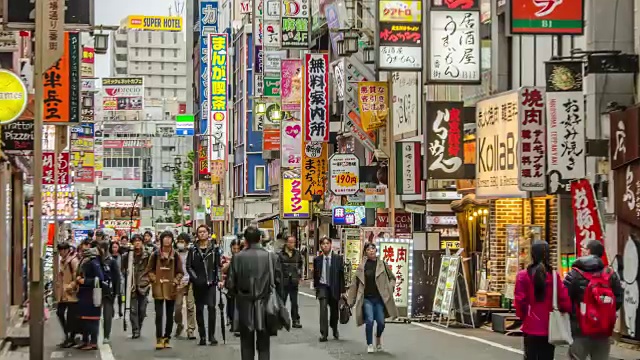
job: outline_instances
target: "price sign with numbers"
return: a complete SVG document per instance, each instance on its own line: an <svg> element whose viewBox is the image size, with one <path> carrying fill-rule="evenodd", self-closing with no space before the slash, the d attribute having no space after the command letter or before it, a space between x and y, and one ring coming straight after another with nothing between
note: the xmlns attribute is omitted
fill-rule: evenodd
<svg viewBox="0 0 640 360"><path fill-rule="evenodd" d="M359 169L359 160L355 154L333 154L329 160L330 176L330 188L331 192L338 196L352 195L358 192L360 188Z"/></svg>

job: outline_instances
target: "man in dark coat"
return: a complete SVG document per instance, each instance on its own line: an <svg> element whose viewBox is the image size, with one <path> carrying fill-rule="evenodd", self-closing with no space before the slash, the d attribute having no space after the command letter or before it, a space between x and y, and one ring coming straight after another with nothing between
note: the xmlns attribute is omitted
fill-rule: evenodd
<svg viewBox="0 0 640 360"><path fill-rule="evenodd" d="M332 252L332 244L329 238L323 237L320 242L320 246L322 251L320 255L315 257L313 270L314 274L313 280L316 291L316 297L319 301L320 309L320 328L321 336L319 342L326 342L328 335L328 327L332 327L333 336L336 340L339 339L338 324L338 304L339 300L342 296L346 296L346 290L344 272L344 261L341 255ZM327 306L329 309L329 314L327 314Z"/></svg>
<svg viewBox="0 0 640 360"><path fill-rule="evenodd" d="M286 244L279 253L279 259L282 270L283 277L282 282L282 299L285 304L289 296L291 303L291 312L292 326L295 328L301 328L298 303L299 284L302 273L303 259L301 253L296 248L296 238L293 236L288 236Z"/></svg>
<svg viewBox="0 0 640 360"><path fill-rule="evenodd" d="M190 281L193 287L193 292L196 310L196 320L200 337L199 345L206 345L207 333L210 346L219 344L215 338L216 310L216 291L219 280L220 254L210 236L207 225L200 225L197 230L198 239L187 255L186 269L188 273ZM208 320L208 332L205 327L204 316L204 307L207 306Z"/></svg>
<svg viewBox="0 0 640 360"><path fill-rule="evenodd" d="M611 289L615 297L617 311L623 305L624 297L624 291L618 276L610 267L605 267L602 258L604 254L604 246L599 240L589 240L582 250L585 256L580 257L573 263L571 271L567 275L564 280L565 287L566 286L573 305L573 310L571 314L571 320L572 334L574 339L573 343L570 347L569 352L571 359L580 360L586 360L589 356L592 360L609 359L610 345L609 338L596 339L583 336L577 322L576 313L584 297L585 290L590 282L579 272L588 273L600 273L604 271L610 272L610 281Z"/></svg>
<svg viewBox="0 0 640 360"><path fill-rule="evenodd" d="M132 283L126 285L130 288L126 290L126 296L131 296L130 303L130 318L132 330L132 339L140 338L140 334L146 314L148 299L148 295L151 289L149 279L145 272L147 266L152 252L143 244L143 239L138 233L131 238L133 249L123 256L122 263L124 275L127 278L128 271L132 270ZM133 256L132 265L134 269L128 269L130 256Z"/></svg>
<svg viewBox="0 0 640 360"><path fill-rule="evenodd" d="M254 360L257 346L258 360L268 360L270 356L270 334L266 322L266 304L272 291L270 277L270 273L273 272L276 292L280 285L279 280L281 276L277 256L272 255L260 245L261 233L257 227L249 226L244 232L247 248L235 255L231 263L226 283L228 291L235 299L236 308L233 323L233 331L240 331L241 345L241 360Z"/></svg>

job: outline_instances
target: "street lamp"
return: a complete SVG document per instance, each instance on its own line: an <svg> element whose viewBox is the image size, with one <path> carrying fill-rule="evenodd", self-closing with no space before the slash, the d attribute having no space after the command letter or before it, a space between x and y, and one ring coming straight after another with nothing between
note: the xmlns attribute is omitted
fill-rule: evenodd
<svg viewBox="0 0 640 360"><path fill-rule="evenodd" d="M256 106L255 110L256 114L265 114L266 110L266 104L262 102L256 102Z"/></svg>
<svg viewBox="0 0 640 360"><path fill-rule="evenodd" d="M108 49L108 43L109 35L107 34L103 34L101 31L100 33L94 34L94 45L95 53L98 54L106 54Z"/></svg>
<svg viewBox="0 0 640 360"><path fill-rule="evenodd" d="M94 105L94 101L93 96L83 96L82 99L82 106L86 108L92 108Z"/></svg>
<svg viewBox="0 0 640 360"><path fill-rule="evenodd" d="M345 41L344 39L340 39L336 41L336 46L337 54L339 57L343 57L348 55L345 50Z"/></svg>
<svg viewBox="0 0 640 360"><path fill-rule="evenodd" d="M350 54L354 54L358 52L358 44L359 38L357 32L350 29L350 30L345 31L344 40L344 52L350 55Z"/></svg>
<svg viewBox="0 0 640 360"><path fill-rule="evenodd" d="M364 63L367 64L374 64L375 62L375 51L374 47L369 44L367 46L363 48L363 55Z"/></svg>

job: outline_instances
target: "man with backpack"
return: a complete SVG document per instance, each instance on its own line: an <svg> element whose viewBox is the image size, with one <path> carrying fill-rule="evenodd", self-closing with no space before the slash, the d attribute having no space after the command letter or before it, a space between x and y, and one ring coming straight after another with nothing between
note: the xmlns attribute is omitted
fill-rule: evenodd
<svg viewBox="0 0 640 360"><path fill-rule="evenodd" d="M609 359L610 345L609 339L612 334L616 322L617 310L622 306L624 293L618 275L609 267L605 267L602 257L604 256L604 246L599 240L589 240L582 249L583 256L577 259L572 266L571 270L564 279L564 283L568 290L572 304L571 323L574 340L569 350L571 360L605 360Z"/></svg>

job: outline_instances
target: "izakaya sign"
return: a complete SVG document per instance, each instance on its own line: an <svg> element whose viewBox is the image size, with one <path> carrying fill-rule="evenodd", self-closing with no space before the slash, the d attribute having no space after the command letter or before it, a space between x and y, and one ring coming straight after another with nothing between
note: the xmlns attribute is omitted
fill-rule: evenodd
<svg viewBox="0 0 640 360"><path fill-rule="evenodd" d="M518 144L519 132L518 115L521 96L519 89L477 102L476 110L476 195L480 197L522 197L526 195L518 188L519 168Z"/></svg>
<svg viewBox="0 0 640 360"><path fill-rule="evenodd" d="M573 35L582 35L584 26L584 0L512 0L511 5L511 34L526 34Z"/></svg>
<svg viewBox="0 0 640 360"><path fill-rule="evenodd" d="M379 23L377 28L379 29L377 41L380 50L380 54L377 58L377 68L381 70L407 70L414 71L422 68L422 1L393 1L384 0L379 1L378 16Z"/></svg>
<svg viewBox="0 0 640 360"><path fill-rule="evenodd" d="M584 96L582 90L582 61L555 61L545 63L547 82L546 90L547 140L547 190L548 194L569 193L571 180L583 178L586 176L585 121Z"/></svg>
<svg viewBox="0 0 640 360"><path fill-rule="evenodd" d="M588 179L580 179L571 182L571 192L574 223L576 238L576 251L585 246L590 240L598 240L604 245L602 222L601 222L593 188ZM605 265L607 260L605 255L603 258Z"/></svg>
<svg viewBox="0 0 640 360"><path fill-rule="evenodd" d="M611 138L610 142L611 166L614 169L618 168L639 158L640 158L640 108L636 106L632 106L622 111L617 111L610 113L610 134Z"/></svg>
<svg viewBox="0 0 640 360"><path fill-rule="evenodd" d="M304 141L329 142L329 93L328 70L328 54L306 54L305 59L305 84L306 90L304 126L305 134Z"/></svg>
<svg viewBox="0 0 640 360"><path fill-rule="evenodd" d="M393 242L379 241L380 257L390 269L395 276L396 280L393 290L393 296L396 306L403 307L408 307L409 290L408 292L409 284L410 258L412 249L410 247L410 240L400 242L400 239Z"/></svg>
<svg viewBox="0 0 640 360"><path fill-rule="evenodd" d="M621 220L635 227L640 228L640 165L637 161L615 170L614 171L614 186L615 208L615 212L619 220Z"/></svg>
<svg viewBox="0 0 640 360"><path fill-rule="evenodd" d="M209 85L209 104L210 108L209 137L209 161L226 160L227 132L227 70L228 62L227 53L228 41L227 34L211 34L209 37L209 64L210 68Z"/></svg>
<svg viewBox="0 0 640 360"><path fill-rule="evenodd" d="M419 89L418 82L419 73L415 72L392 72L393 84L392 82L393 94L392 105L394 133L395 136L413 136L417 134L418 124L418 120L420 117L420 102L418 92Z"/></svg>
<svg viewBox="0 0 640 360"><path fill-rule="evenodd" d="M426 161L426 178L431 179L462 179L464 176L462 136L463 132L463 123L462 119L463 109L463 102L428 102L427 106L426 123L426 148L427 152Z"/></svg>
<svg viewBox="0 0 640 360"><path fill-rule="evenodd" d="M430 11L430 52L428 78L430 83L467 84L481 84L480 37L480 11Z"/></svg>
<svg viewBox="0 0 640 360"><path fill-rule="evenodd" d="M353 154L341 154L335 153L329 158L330 188L331 192L337 196L350 195L356 194L360 190L359 179L359 160L357 156Z"/></svg>
<svg viewBox="0 0 640 360"><path fill-rule="evenodd" d="M522 87L520 91L518 113L518 121L520 141L520 170L518 180L519 188L524 191L543 191L546 187L546 172L545 167L546 145L546 137L545 106L544 101L545 93L543 89L531 87Z"/></svg>
<svg viewBox="0 0 640 360"><path fill-rule="evenodd" d="M421 194L421 170L420 166L421 162L421 142L399 142L395 144L396 148L396 175L397 193L400 195L416 195Z"/></svg>

